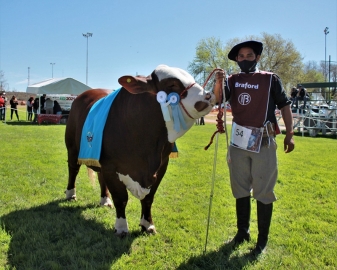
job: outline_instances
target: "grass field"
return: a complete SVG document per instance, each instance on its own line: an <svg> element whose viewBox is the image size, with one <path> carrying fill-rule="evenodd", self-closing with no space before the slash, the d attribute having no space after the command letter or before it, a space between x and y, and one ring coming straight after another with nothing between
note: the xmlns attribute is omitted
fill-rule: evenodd
<svg viewBox="0 0 337 270"><path fill-rule="evenodd" d="M215 141L208 151L203 150L215 130L215 125L208 123L203 126L195 126L183 137L178 140L179 157L171 160L168 170L158 190L153 207L153 217L158 233L154 235L142 234L138 225L140 217L140 202L130 195L127 214L131 234L122 240L113 235L114 209L99 207L99 184L92 185L88 179L85 168L81 168L77 183L77 202L66 202L64 192L67 182L66 149L64 143L65 125L33 125L27 122L14 121L0 124L1 155L0 171L0 269L337 269L337 180L336 161L337 143L335 138L321 137L316 138L295 136L296 148L292 154L284 154L282 142L284 135L278 135L279 176L275 191L279 201L275 203L268 250L258 261L252 261L247 255L255 243L257 235L256 212L256 202L252 201L252 222L251 227L252 241L233 251L224 243L236 233L235 201L231 193L226 162L226 144L225 135L220 135L217 159L207 248L204 252L212 182Z"/></svg>

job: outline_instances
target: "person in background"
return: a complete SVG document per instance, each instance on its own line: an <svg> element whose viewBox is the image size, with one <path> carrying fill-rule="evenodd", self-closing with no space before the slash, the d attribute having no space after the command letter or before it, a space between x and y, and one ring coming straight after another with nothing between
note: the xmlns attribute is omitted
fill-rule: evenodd
<svg viewBox="0 0 337 270"><path fill-rule="evenodd" d="M19 117L17 109L18 101L15 96L16 95L13 95L10 101L11 113L11 119L12 121L13 113L15 113L18 121L19 121Z"/></svg>
<svg viewBox="0 0 337 270"><path fill-rule="evenodd" d="M307 108L306 107L306 103L307 99L306 96L307 92L305 88L300 84L298 86L298 91L296 99L296 106L298 109L298 102L299 100L303 101L303 109Z"/></svg>
<svg viewBox="0 0 337 270"><path fill-rule="evenodd" d="M39 99L37 96L34 101L33 108L34 115L34 119L33 122L35 123L37 122L38 114L39 103Z"/></svg>
<svg viewBox="0 0 337 270"><path fill-rule="evenodd" d="M200 120L199 125L205 125L204 118L205 117L201 117Z"/></svg>
<svg viewBox="0 0 337 270"><path fill-rule="evenodd" d="M298 93L298 89L295 87L293 87L291 91L290 96L291 98L290 99L292 102L291 107L293 107L296 101L296 98Z"/></svg>
<svg viewBox="0 0 337 270"><path fill-rule="evenodd" d="M54 100L54 104L53 111L54 114L61 115L62 113L62 109L60 105L57 100Z"/></svg>
<svg viewBox="0 0 337 270"><path fill-rule="evenodd" d="M239 65L241 72L228 77L223 87L222 82L226 77L223 71L216 72L215 79L214 93L220 104L224 101L220 99L220 92L230 102L233 118L231 139L227 159L229 168L232 193L236 200L237 233L229 243L235 247L246 241L250 241L250 226L251 196L256 200L257 208L257 219L258 235L255 247L250 254L256 258L265 250L268 241L269 231L273 209L273 202L277 200L273 190L277 180L278 168L276 152L277 146L275 136L280 133L275 114L276 105L280 110L285 124L284 152L288 153L294 150L292 113L290 107L291 102L288 98L279 77L274 73L258 70L256 66L260 59L263 48L263 43L256 41L247 41L235 45L228 54L228 58ZM254 138L250 138L254 132ZM252 147L248 148L250 143Z"/></svg>
<svg viewBox="0 0 337 270"><path fill-rule="evenodd" d="M46 112L46 114L53 114L53 109L54 103L50 98L46 98L44 105L44 108Z"/></svg>
<svg viewBox="0 0 337 270"><path fill-rule="evenodd" d="M40 98L40 106L41 104L40 108L40 112L41 114L45 114L46 112L44 106L46 98L46 94L43 94Z"/></svg>
<svg viewBox="0 0 337 270"><path fill-rule="evenodd" d="M5 120L5 97L6 96L2 95L0 97L0 120Z"/></svg>
<svg viewBox="0 0 337 270"><path fill-rule="evenodd" d="M28 117L28 121L32 121L33 112L33 108L34 98L32 97L30 97L27 102L27 107Z"/></svg>

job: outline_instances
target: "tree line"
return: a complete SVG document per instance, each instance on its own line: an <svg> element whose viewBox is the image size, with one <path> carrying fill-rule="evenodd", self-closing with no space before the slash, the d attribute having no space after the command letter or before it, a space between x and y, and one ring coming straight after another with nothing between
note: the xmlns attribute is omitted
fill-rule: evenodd
<svg viewBox="0 0 337 270"><path fill-rule="evenodd" d="M300 83L324 82L330 80L332 82L337 82L337 64L328 63L311 61L304 63L301 54L296 48L292 41L283 39L280 34L271 35L264 32L259 36L249 36L243 39L234 38L229 40L224 44L221 40L214 37L203 39L196 45L196 54L192 62L189 63L188 70L199 82L203 82L210 72L215 68L223 68L229 75L240 71L238 65L234 62L229 60L227 56L230 50L235 44L248 40L256 40L260 41L264 44L264 48L258 66L260 70L273 72L279 75L288 94L292 87L296 87Z"/></svg>
<svg viewBox="0 0 337 270"><path fill-rule="evenodd" d="M270 35L264 32L259 36L250 35L243 39L235 38L228 40L225 44L219 39L212 37L200 40L196 47L196 54L192 62L189 63L188 70L196 79L201 85L214 68L221 68L225 70L228 75L239 71L238 65L234 62L228 59L227 55L232 47L238 43L247 40L259 40L264 44L264 48L258 66L261 70L274 72L279 75L288 94L291 88L296 86L300 83L308 83L329 81L333 82L337 82L337 64L326 63L322 61L318 63L314 61L303 62L303 58L300 53L296 48L292 41L283 39L279 34ZM5 79L4 72L0 70L0 92L7 91L9 87ZM336 90L334 89L333 95Z"/></svg>

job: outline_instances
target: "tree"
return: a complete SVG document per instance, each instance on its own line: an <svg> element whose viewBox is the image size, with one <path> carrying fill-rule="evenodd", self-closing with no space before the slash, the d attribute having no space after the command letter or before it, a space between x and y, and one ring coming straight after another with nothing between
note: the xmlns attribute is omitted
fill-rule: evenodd
<svg viewBox="0 0 337 270"><path fill-rule="evenodd" d="M241 40L236 38L227 41L226 46L223 46L222 42L213 37L211 38L200 40L196 49L196 58L188 65L188 71L196 77L201 76L203 72L210 73L215 67L220 67L226 70L228 74L239 71L237 64L233 61L230 61L227 56L230 49L237 43L247 40L260 40L264 45L264 49L259 64L259 68L262 70L276 72L280 77L285 87L289 89L294 85L296 85L299 81L303 65L301 55L295 48L294 44L290 41L285 41L279 34L271 35L263 32L261 37L253 36L247 37Z"/></svg>
<svg viewBox="0 0 337 270"><path fill-rule="evenodd" d="M4 73L1 69L0 71L0 91L1 93L6 91L6 89L8 85L6 82L4 75Z"/></svg>
<svg viewBox="0 0 337 270"><path fill-rule="evenodd" d="M197 44L196 51L196 55L193 61L188 66L188 70L193 76L197 78L196 80L202 85L205 81L210 73L216 68L222 68L226 70L233 69L235 63L230 63L232 62L226 56L228 53L228 49L225 48L220 40L213 37L204 39L203 39Z"/></svg>
<svg viewBox="0 0 337 270"><path fill-rule="evenodd" d="M316 82L324 82L324 76L321 70L321 67L314 61L310 61L305 64L301 73L299 77L299 82L303 83Z"/></svg>
<svg viewBox="0 0 337 270"><path fill-rule="evenodd" d="M296 49L294 45L291 41L284 40L279 34L273 36L266 33L262 33L262 38L256 38L262 41L264 45L264 49L259 62L259 66L261 70L270 71L278 74L282 81L285 87L289 89L294 85L296 85L299 81L299 77L301 73L303 66L302 61L303 59L300 53Z"/></svg>

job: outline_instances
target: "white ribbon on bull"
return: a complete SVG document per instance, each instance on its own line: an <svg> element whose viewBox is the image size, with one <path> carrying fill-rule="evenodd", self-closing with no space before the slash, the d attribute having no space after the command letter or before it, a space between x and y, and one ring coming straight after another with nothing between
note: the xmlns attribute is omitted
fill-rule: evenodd
<svg viewBox="0 0 337 270"><path fill-rule="evenodd" d="M157 94L157 101L160 103L163 116L165 121L171 121L171 119L168 107L169 105L171 106L173 121L174 129L176 132L180 132L180 127L181 127L185 130L187 130L187 126L179 105L180 98L179 94L175 93L176 92L170 93L167 97L167 94L163 91L159 91Z"/></svg>

